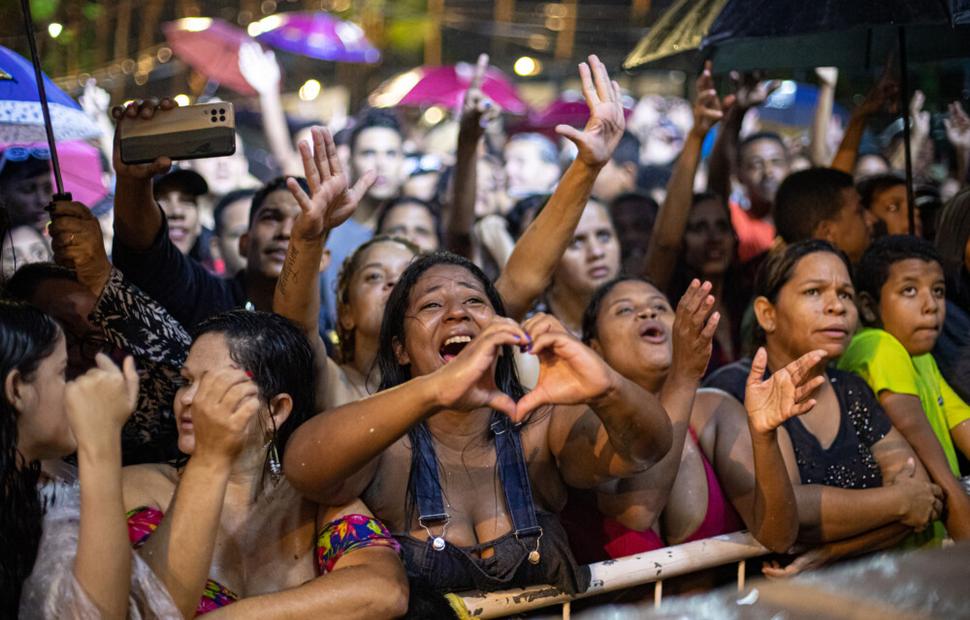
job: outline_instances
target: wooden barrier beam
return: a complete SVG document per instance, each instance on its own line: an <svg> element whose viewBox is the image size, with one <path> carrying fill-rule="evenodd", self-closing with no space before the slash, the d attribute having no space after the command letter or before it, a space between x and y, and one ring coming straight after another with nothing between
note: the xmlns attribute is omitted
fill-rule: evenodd
<svg viewBox="0 0 970 620"><path fill-rule="evenodd" d="M656 550L628 557L591 564L591 585L587 591L572 597L551 586L536 586L479 594L463 595L463 601L470 615L475 618L495 618L528 611L552 605L666 579L767 554L767 550L746 531L742 531Z"/></svg>

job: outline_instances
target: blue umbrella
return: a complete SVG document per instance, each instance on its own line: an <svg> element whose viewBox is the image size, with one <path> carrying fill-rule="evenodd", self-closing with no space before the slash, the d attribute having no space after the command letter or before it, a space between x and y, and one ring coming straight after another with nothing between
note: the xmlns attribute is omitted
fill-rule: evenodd
<svg viewBox="0 0 970 620"><path fill-rule="evenodd" d="M818 99L818 88L813 85L785 80L781 84L758 109L759 116L763 121L793 127L806 127L811 125L813 121ZM844 122L849 118L848 112L836 102L833 106L833 114L841 117Z"/></svg>
<svg viewBox="0 0 970 620"><path fill-rule="evenodd" d="M46 137L43 114L38 98L37 83L32 63L6 47L0 46L0 144L21 144L45 141ZM77 102L59 88L45 74L43 78L55 136L59 140L70 140L96 138L102 133L97 126L83 111Z"/></svg>

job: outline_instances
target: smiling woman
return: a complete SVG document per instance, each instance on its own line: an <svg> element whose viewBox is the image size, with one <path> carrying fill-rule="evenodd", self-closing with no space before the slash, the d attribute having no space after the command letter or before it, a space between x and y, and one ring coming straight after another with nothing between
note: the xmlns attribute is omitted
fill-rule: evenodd
<svg viewBox="0 0 970 620"><path fill-rule="evenodd" d="M455 254L438 253L418 258L408 267L387 300L378 356L383 392L319 415L294 434L287 454L286 473L297 489L328 502L363 492L366 503L391 527L402 546L409 576L443 592L473 589L491 590L549 582L568 592L584 591L588 585L588 570L577 567L555 513L563 507L566 483L586 489L604 480L632 475L649 467L667 452L670 442L670 422L656 398L614 372L551 317L539 314L520 326L502 316L505 307L496 289L476 266ZM538 386L527 395L517 379L512 354L513 345L537 355L541 368ZM327 458L320 458L319 438L328 437Z"/></svg>

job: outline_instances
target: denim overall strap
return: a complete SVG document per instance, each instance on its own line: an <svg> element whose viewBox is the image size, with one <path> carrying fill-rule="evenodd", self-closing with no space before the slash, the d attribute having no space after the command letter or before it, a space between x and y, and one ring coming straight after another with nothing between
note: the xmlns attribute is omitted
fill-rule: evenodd
<svg viewBox="0 0 970 620"><path fill-rule="evenodd" d="M412 440L412 448L417 454L417 469L413 473L415 481L414 485L419 516L419 522L422 526L448 520L449 516L444 507L441 490L437 459L430 433L425 424L421 423L413 428L409 434Z"/></svg>
<svg viewBox="0 0 970 620"><path fill-rule="evenodd" d="M541 532L536 515L528 472L523 455L519 431L504 414L494 412L491 427L494 434L497 465L516 537L525 536Z"/></svg>

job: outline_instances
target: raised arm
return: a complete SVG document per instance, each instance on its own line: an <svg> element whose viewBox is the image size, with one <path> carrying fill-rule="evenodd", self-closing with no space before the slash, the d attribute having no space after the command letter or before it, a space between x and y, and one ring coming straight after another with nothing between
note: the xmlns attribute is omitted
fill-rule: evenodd
<svg viewBox="0 0 970 620"><path fill-rule="evenodd" d="M970 119L958 100L950 104L948 108L948 115L944 120L947 139L953 147L956 155L956 168L957 180L961 188L967 184L967 175L970 168Z"/></svg>
<svg viewBox="0 0 970 620"><path fill-rule="evenodd" d="M740 75L736 72L731 72L731 78L735 85L735 103L726 111L709 159L708 178L708 190L720 196L726 201L730 199L732 185L731 180L737 169L738 140L744 117L748 110L763 103L771 93L781 85L777 80L762 82L758 74L748 74Z"/></svg>
<svg viewBox="0 0 970 620"><path fill-rule="evenodd" d="M726 98L723 103L718 97L711 74L711 62L707 61L702 74L697 78L694 106L694 123L686 139L667 186L666 197L658 212L644 261L644 274L651 279L660 290L667 290L676 262L670 257L679 255L693 197L694 178L700 161L703 142L708 132L724 115L723 110L731 108L733 97ZM727 200L728 196L723 194L722 199Z"/></svg>
<svg viewBox="0 0 970 620"><path fill-rule="evenodd" d="M811 160L814 165L822 165L829 160L828 134L833 110L835 90L838 77L838 69L834 67L819 67L814 70L819 79L818 96L810 136L810 148Z"/></svg>
<svg viewBox="0 0 970 620"><path fill-rule="evenodd" d="M193 431L195 439L195 448L181 475L175 494L160 525L138 552L163 584L184 617L193 617L209 573L227 487L233 463L249 437L249 426L259 409L258 387L240 369L222 369L202 375L197 387L190 387Z"/></svg>
<svg viewBox="0 0 970 620"><path fill-rule="evenodd" d="M710 358L713 338L720 317L718 313L711 313L715 299L709 295L711 285L694 280L678 303L673 329L673 358L669 372L658 399L671 420L672 434L671 448L657 464L641 474L621 481L615 494L623 504L636 506L638 524L634 528L642 531L652 526L666 507L679 471L694 404L695 395ZM612 501L611 497L600 495L600 503Z"/></svg>
<svg viewBox="0 0 970 620"><path fill-rule="evenodd" d="M502 110L483 93L481 88L489 63L488 54L481 54L478 59L473 77L464 98L459 126L456 160L453 182L451 203L444 213L445 245L448 250L466 257L470 256L472 232L475 222L475 207L477 191L477 157L480 144L488 122L497 117Z"/></svg>
<svg viewBox="0 0 970 620"><path fill-rule="evenodd" d="M284 175L302 175L300 156L293 148L280 95L281 70L272 50L263 50L260 44L254 41L241 43L239 50L239 70L248 83L259 95L261 116L263 128L268 144Z"/></svg>
<svg viewBox="0 0 970 620"><path fill-rule="evenodd" d="M626 478L645 471L663 458L671 448L672 434L670 418L656 397L612 369L591 349L572 337L555 317L539 313L522 325L532 341L528 350L539 358L540 369L537 386L517 402L515 420L522 421L533 411L546 405L557 405L548 428L548 442L564 480L576 488L592 488L611 479Z"/></svg>
<svg viewBox="0 0 970 620"><path fill-rule="evenodd" d="M862 103L857 107L853 111L839 147L831 163L831 167L849 174L853 174L858 156L858 150L868 121L872 115L876 114L885 108L894 109L896 100L898 96L898 87L891 73L891 63L887 63L886 69L878 82L870 91Z"/></svg>
<svg viewBox="0 0 970 620"><path fill-rule="evenodd" d="M579 154L564 174L548 203L519 239L496 285L505 303L509 317L520 321L531 307L533 302L549 285L563 254L570 243L592 190L593 184L602 167L607 163L621 138L625 127L619 84L611 82L604 64L594 55L589 57L589 64L581 63L579 67L583 93L590 110L590 118L582 132L567 125L557 126L556 132L577 144Z"/></svg>
<svg viewBox="0 0 970 620"><path fill-rule="evenodd" d="M115 240L134 250L143 250L150 247L162 228L162 211L153 198L152 176L166 172L173 162L167 157L160 157L150 164L125 165L120 159L120 136L123 125L137 118L150 119L160 110L165 111L178 107L174 101L166 98L159 102L154 99L131 103L124 107L118 106L112 109L112 115L116 122L114 141L113 166L116 174L114 209Z"/></svg>
<svg viewBox="0 0 970 620"><path fill-rule="evenodd" d="M310 131L314 142L312 150L305 142L298 145L310 193L306 193L294 179L289 179L287 185L300 206L301 212L294 221L285 261L274 292L273 311L297 323L308 337L313 348L316 383L316 402L322 407L326 390L325 378L330 361L318 329L319 299L319 277L327 234L352 215L360 199L374 182L375 173L369 171L351 188L341 165L332 136L326 129L315 127Z"/></svg>
<svg viewBox="0 0 970 620"><path fill-rule="evenodd" d="M80 487L80 528L73 570L76 580L101 613L103 618L123 618L127 617L131 561L122 491L120 430L135 408L139 383L133 359L129 357L124 361L123 370L117 368L104 354L97 354L97 366L66 386L65 393L65 409L78 445L77 455Z"/></svg>

